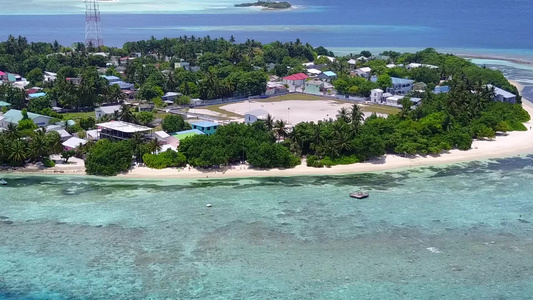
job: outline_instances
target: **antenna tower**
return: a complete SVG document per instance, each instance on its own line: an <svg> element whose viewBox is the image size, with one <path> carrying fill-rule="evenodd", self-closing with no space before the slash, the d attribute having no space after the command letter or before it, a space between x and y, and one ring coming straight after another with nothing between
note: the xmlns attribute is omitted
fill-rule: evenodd
<svg viewBox="0 0 533 300"><path fill-rule="evenodd" d="M85 25L85 45L87 46L91 45L97 48L103 45L103 41L101 28L100 21L100 13L99 6L97 0L85 0L85 5L86 9L85 14L86 18Z"/></svg>

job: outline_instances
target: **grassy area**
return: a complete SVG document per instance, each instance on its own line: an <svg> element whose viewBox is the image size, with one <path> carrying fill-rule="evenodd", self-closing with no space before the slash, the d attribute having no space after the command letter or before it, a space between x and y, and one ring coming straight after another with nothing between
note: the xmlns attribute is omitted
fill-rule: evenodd
<svg viewBox="0 0 533 300"><path fill-rule="evenodd" d="M91 112L82 112L68 113L64 113L60 114L62 115L64 120L73 120L75 121L83 117L91 117L95 118L95 112L93 111Z"/></svg>
<svg viewBox="0 0 533 300"><path fill-rule="evenodd" d="M211 106L198 107L198 109L204 109L219 113L221 115L216 117L223 119L229 120L232 118L241 118L244 116L222 109L221 107L229 104L227 103L223 103L225 104L209 105ZM195 109L193 108L188 111L194 113Z"/></svg>
<svg viewBox="0 0 533 300"><path fill-rule="evenodd" d="M368 104L366 104L361 107L363 111L367 112L383 114L392 115L396 114L400 112L400 109L393 107L386 106L380 105Z"/></svg>

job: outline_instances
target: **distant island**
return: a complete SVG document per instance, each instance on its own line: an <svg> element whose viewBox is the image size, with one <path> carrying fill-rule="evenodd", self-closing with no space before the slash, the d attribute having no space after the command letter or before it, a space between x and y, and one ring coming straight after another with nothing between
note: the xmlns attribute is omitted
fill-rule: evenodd
<svg viewBox="0 0 533 300"><path fill-rule="evenodd" d="M292 5L288 2L280 2L260 1L256 1L258 2L248 3L236 4L235 7L249 7L258 6L270 9L288 9L292 7Z"/></svg>

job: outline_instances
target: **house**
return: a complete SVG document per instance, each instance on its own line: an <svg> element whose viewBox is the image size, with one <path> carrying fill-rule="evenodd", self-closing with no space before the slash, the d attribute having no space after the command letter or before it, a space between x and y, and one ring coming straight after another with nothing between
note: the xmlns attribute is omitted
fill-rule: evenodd
<svg viewBox="0 0 533 300"><path fill-rule="evenodd" d="M309 76L312 77L316 76L322 73L323 72L317 69L311 68L312 69L307 69L306 71Z"/></svg>
<svg viewBox="0 0 533 300"><path fill-rule="evenodd" d="M0 108L6 107L10 107L11 105L12 104L2 101L0 101Z"/></svg>
<svg viewBox="0 0 533 300"><path fill-rule="evenodd" d="M350 67L350 71L351 70L355 69L355 67L357 64L357 60L352 58L353 59L348 60L348 62L347 62Z"/></svg>
<svg viewBox="0 0 533 300"><path fill-rule="evenodd" d="M394 68L397 66L393 63L389 64L387 64L386 67L389 68Z"/></svg>
<svg viewBox="0 0 533 300"><path fill-rule="evenodd" d="M393 87L387 88L387 92L388 92L395 95L403 95L409 92L413 89L414 80L399 78L395 77L391 77Z"/></svg>
<svg viewBox="0 0 533 300"><path fill-rule="evenodd" d="M76 137L72 137L62 143L63 146L65 150L74 150L78 148L80 146L85 145L88 141L84 139L81 139Z"/></svg>
<svg viewBox="0 0 533 300"><path fill-rule="evenodd" d="M104 116L106 115L111 116L116 112L118 112L121 110L121 106L119 105L115 105L113 106L107 106L97 107L95 110L95 116L96 120L98 120Z"/></svg>
<svg viewBox="0 0 533 300"><path fill-rule="evenodd" d="M486 86L490 89L493 89L494 93L494 96L493 101L503 102L512 103L512 104L516 103L516 95L511 93L507 91L489 84Z"/></svg>
<svg viewBox="0 0 533 300"><path fill-rule="evenodd" d="M47 82L52 82L56 80L57 78L57 74L52 72L45 71L44 74L44 81Z"/></svg>
<svg viewBox="0 0 533 300"><path fill-rule="evenodd" d="M323 57L327 58L330 62L335 62L336 60L336 58L334 57L327 56L323 55L319 55L317 58L317 59Z"/></svg>
<svg viewBox="0 0 533 300"><path fill-rule="evenodd" d="M66 81L71 83L75 85L79 85L81 82L81 78L66 78Z"/></svg>
<svg viewBox="0 0 533 300"><path fill-rule="evenodd" d="M163 145L161 150L162 152L168 150L166 149L170 149L176 152L179 145L179 140L175 137L166 133L167 132L161 131L156 131L158 132L154 132L153 137L157 140Z"/></svg>
<svg viewBox="0 0 533 300"><path fill-rule="evenodd" d="M86 137L91 140L97 140L99 139L100 131L99 129L95 129L93 130L87 130L86 133Z"/></svg>
<svg viewBox="0 0 533 300"><path fill-rule="evenodd" d="M154 109L154 103L141 103L143 104L138 104L137 109L138 112L152 112Z"/></svg>
<svg viewBox="0 0 533 300"><path fill-rule="evenodd" d="M311 80L305 82L305 90L304 88L305 93L309 94L318 95L322 96L324 93L324 82L319 80Z"/></svg>
<svg viewBox="0 0 533 300"><path fill-rule="evenodd" d="M368 79L370 79L371 75L371 73L372 69L369 67L363 67L355 70L355 75L361 77Z"/></svg>
<svg viewBox="0 0 533 300"><path fill-rule="evenodd" d="M244 122L247 124L251 124L258 121L265 120L267 117L269 113L267 111L259 109L257 109L246 113L245 114L244 119L245 117Z"/></svg>
<svg viewBox="0 0 533 300"><path fill-rule="evenodd" d="M107 80L109 84L110 85L114 83L122 81L122 79L116 76L110 76L102 75L101 77Z"/></svg>
<svg viewBox="0 0 533 300"><path fill-rule="evenodd" d="M0 81L7 81L8 79L8 77L6 73L1 71L0 72Z"/></svg>
<svg viewBox="0 0 533 300"><path fill-rule="evenodd" d="M393 95L395 96L391 96L387 98L386 97L385 105L397 107L401 107L400 100L401 100L406 96L398 95Z"/></svg>
<svg viewBox="0 0 533 300"><path fill-rule="evenodd" d="M407 65L406 66L407 69L412 69L422 67L424 67L432 69L438 69L438 67L433 65L425 64L415 63L411 63Z"/></svg>
<svg viewBox="0 0 533 300"><path fill-rule="evenodd" d="M23 88L30 83L26 80L27 79L17 74L15 74L7 73L8 81L12 83L12 85L16 87Z"/></svg>
<svg viewBox="0 0 533 300"><path fill-rule="evenodd" d="M23 119L23 115L21 110L12 109L4 113L0 122L0 127L7 128L8 124L14 124L18 125L18 122ZM37 126L42 127L46 127L50 122L54 118L47 116L28 112L27 114L29 119L31 119Z"/></svg>
<svg viewBox="0 0 533 300"><path fill-rule="evenodd" d="M109 139L118 140L127 140L131 138L134 134L138 133L144 135L151 133L152 128L131 123L120 121L113 121L109 122L96 124L97 128L100 129L99 135L99 139L105 138Z"/></svg>
<svg viewBox="0 0 533 300"><path fill-rule="evenodd" d="M386 101L386 99L394 95L384 92L383 90L379 89L373 89L372 91L371 89L371 94L370 96L371 102L378 104L384 104Z"/></svg>
<svg viewBox="0 0 533 300"><path fill-rule="evenodd" d="M417 82L413 84L413 90L421 92L424 92L426 90L427 86L427 84L423 82Z"/></svg>
<svg viewBox="0 0 533 300"><path fill-rule="evenodd" d="M405 98L405 96L399 95L396 95L386 98L385 105L402 108L402 104L400 102L401 100ZM409 98L413 105L419 105L421 102L421 98Z"/></svg>
<svg viewBox="0 0 533 300"><path fill-rule="evenodd" d="M307 74L302 73L298 73L283 78L283 83L288 85L289 91L293 91L297 89L297 88L301 88L303 87L305 82L308 78Z"/></svg>
<svg viewBox="0 0 533 300"><path fill-rule="evenodd" d="M184 59L180 59L180 62L176 62L174 65L174 67L175 69L182 68L186 70L190 70L190 63L186 62Z"/></svg>
<svg viewBox="0 0 533 300"><path fill-rule="evenodd" d="M111 84L109 85L117 85L121 88L120 89L124 91L125 90L133 91L134 89L134 84L121 81L119 81Z"/></svg>
<svg viewBox="0 0 533 300"><path fill-rule="evenodd" d="M287 93L287 89L283 84L279 82L274 82L271 81L267 82L267 88L265 92L265 95L274 95L285 94Z"/></svg>
<svg viewBox="0 0 533 300"><path fill-rule="evenodd" d="M390 60L390 56L380 54L380 55L375 56L374 59L379 60L383 60L387 61Z"/></svg>
<svg viewBox="0 0 533 300"><path fill-rule="evenodd" d="M337 74L331 71L327 71L320 73L317 77L323 81L330 82L336 79L337 78Z"/></svg>
<svg viewBox="0 0 533 300"><path fill-rule="evenodd" d="M215 133L217 129L220 125L218 123L206 121L201 122L193 123L191 124L193 129L197 129L208 135L211 135Z"/></svg>
<svg viewBox="0 0 533 300"><path fill-rule="evenodd" d="M36 92L38 93L33 93L28 95L28 100L30 100L46 96L46 93L42 92Z"/></svg>
<svg viewBox="0 0 533 300"><path fill-rule="evenodd" d="M164 101L171 101L172 103L176 100L175 99L182 95L181 93L177 92L168 92L162 96L161 99Z"/></svg>
<svg viewBox="0 0 533 300"><path fill-rule="evenodd" d="M437 94L444 93L448 93L450 91L450 87L448 86L436 86L433 91L433 93Z"/></svg>

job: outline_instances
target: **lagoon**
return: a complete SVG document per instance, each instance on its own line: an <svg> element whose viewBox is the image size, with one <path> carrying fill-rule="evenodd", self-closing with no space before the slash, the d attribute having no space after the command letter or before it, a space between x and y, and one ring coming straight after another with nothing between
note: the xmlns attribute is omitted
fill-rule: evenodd
<svg viewBox="0 0 533 300"><path fill-rule="evenodd" d="M8 176L9 186L0 188L0 263L0 299L332 299L495 298L528 299L533 292L533 284L530 279L533 271L533 204L531 200L533 171L533 155L507 159L345 176L212 180L133 180L51 176ZM363 201L350 199L347 193L358 189L369 190L371 197Z"/></svg>

